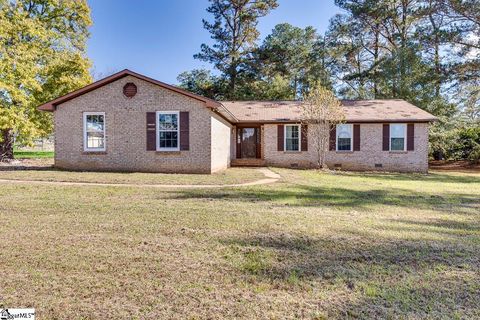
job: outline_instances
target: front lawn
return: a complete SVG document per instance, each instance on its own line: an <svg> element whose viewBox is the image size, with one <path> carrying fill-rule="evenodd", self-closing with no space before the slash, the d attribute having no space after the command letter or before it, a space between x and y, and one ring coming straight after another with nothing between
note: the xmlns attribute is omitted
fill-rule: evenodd
<svg viewBox="0 0 480 320"><path fill-rule="evenodd" d="M284 178L276 184L243 188L185 190L126 187L1 184L0 203L1 264L0 269L0 304L9 307L35 307L40 319L87 319L110 318L154 319L293 318L321 319L334 318L424 318L467 319L480 318L480 174L437 172L430 175L341 173L331 174L275 168Z"/></svg>
<svg viewBox="0 0 480 320"><path fill-rule="evenodd" d="M15 149L14 152L14 158L17 159L43 159L45 158L50 159L54 158L54 152L52 151L31 151L19 150Z"/></svg>
<svg viewBox="0 0 480 320"><path fill-rule="evenodd" d="M73 182L100 183L107 184L145 184L152 185L156 184L177 185L186 185L190 184L197 185L217 185L238 184L251 182L266 178L259 170L244 168L230 168L227 170L210 175L206 174L172 174L150 173L87 172L79 172L56 170L52 168L38 170L22 170L0 171L0 179L42 181Z"/></svg>

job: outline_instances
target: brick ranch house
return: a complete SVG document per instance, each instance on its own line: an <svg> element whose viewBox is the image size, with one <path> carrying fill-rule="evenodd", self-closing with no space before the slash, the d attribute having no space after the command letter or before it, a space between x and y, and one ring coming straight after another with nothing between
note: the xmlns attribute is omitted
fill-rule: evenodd
<svg viewBox="0 0 480 320"><path fill-rule="evenodd" d="M312 167L316 161L314 148L308 138L309 128L301 128L301 101L215 101L158 81L128 70L125 70L39 106L39 110L53 112L55 136L55 166L62 169L191 173L211 173L223 170L232 165L267 165L287 167ZM402 100L368 100L362 101L342 101L347 123L338 125L331 133L327 162L328 166L349 170L377 170L415 172L428 172L428 131L429 123L436 120L434 116Z"/></svg>

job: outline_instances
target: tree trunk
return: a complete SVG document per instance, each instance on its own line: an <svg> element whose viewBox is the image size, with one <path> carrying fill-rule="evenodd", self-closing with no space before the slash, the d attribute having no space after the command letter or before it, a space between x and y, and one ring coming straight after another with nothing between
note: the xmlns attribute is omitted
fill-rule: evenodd
<svg viewBox="0 0 480 320"><path fill-rule="evenodd" d="M318 124L318 133L317 131L318 136L312 137L316 146L317 158L317 169L326 169L326 156L328 151L328 147L330 131L330 124Z"/></svg>
<svg viewBox="0 0 480 320"><path fill-rule="evenodd" d="M435 8L431 8L434 4L430 0L430 6L432 11L429 15L430 22L434 36L434 54L435 76L435 94L436 98L440 97L442 81L441 71L440 50L440 28L437 24L434 17L432 12L433 12Z"/></svg>
<svg viewBox="0 0 480 320"><path fill-rule="evenodd" d="M237 76L236 63L233 59L232 61L232 66L230 67L229 74L229 81L228 88L229 86L228 98L232 100L233 100L237 99L236 94L236 84Z"/></svg>
<svg viewBox="0 0 480 320"><path fill-rule="evenodd" d="M380 36L378 31L379 27L379 26L378 22L375 27L375 32L374 53L374 62L375 68L373 72L374 92L374 98L378 100L379 95L378 88L378 75L377 73L378 67L377 65L379 57L379 36Z"/></svg>
<svg viewBox="0 0 480 320"><path fill-rule="evenodd" d="M297 96L297 76L294 77L293 94L293 100L296 100Z"/></svg>
<svg viewBox="0 0 480 320"><path fill-rule="evenodd" d="M435 67L436 73L435 75L436 79L435 88L435 92L436 98L440 98L441 88L441 72L439 47L438 36L436 36L435 51Z"/></svg>
<svg viewBox="0 0 480 320"><path fill-rule="evenodd" d="M402 5L400 35L400 47L401 45L399 61L400 77L398 85L399 97L404 99L405 94L408 90L406 84L407 65L406 61L407 49L407 43L408 39L407 34L407 25L408 11L408 7L410 3L409 0L402 0Z"/></svg>
<svg viewBox="0 0 480 320"><path fill-rule="evenodd" d="M0 142L0 161L4 161L13 160L14 156L13 149L13 131L10 129L4 129L0 131L1 132L1 136L2 138Z"/></svg>

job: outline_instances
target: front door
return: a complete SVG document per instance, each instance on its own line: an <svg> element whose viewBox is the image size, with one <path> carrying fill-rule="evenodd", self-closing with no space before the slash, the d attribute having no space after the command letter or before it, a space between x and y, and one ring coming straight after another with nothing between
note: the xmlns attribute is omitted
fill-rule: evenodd
<svg viewBox="0 0 480 320"><path fill-rule="evenodd" d="M260 127L244 127L237 129L237 158L241 159L256 158L260 158Z"/></svg>

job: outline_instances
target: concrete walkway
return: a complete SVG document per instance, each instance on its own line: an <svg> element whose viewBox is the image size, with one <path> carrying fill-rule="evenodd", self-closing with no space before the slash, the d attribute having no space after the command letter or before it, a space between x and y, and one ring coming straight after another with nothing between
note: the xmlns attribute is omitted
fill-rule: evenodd
<svg viewBox="0 0 480 320"><path fill-rule="evenodd" d="M0 179L0 183L23 184L53 185L58 186L97 186L120 187L129 187L152 188L179 189L203 189L218 188L241 187L261 185L271 184L277 182L281 177L280 175L267 168L258 168L257 170L264 174L265 178L251 182L236 184L212 185L179 185L157 184L138 184L124 183L126 184L118 183L101 183L79 182L52 181L28 180Z"/></svg>

